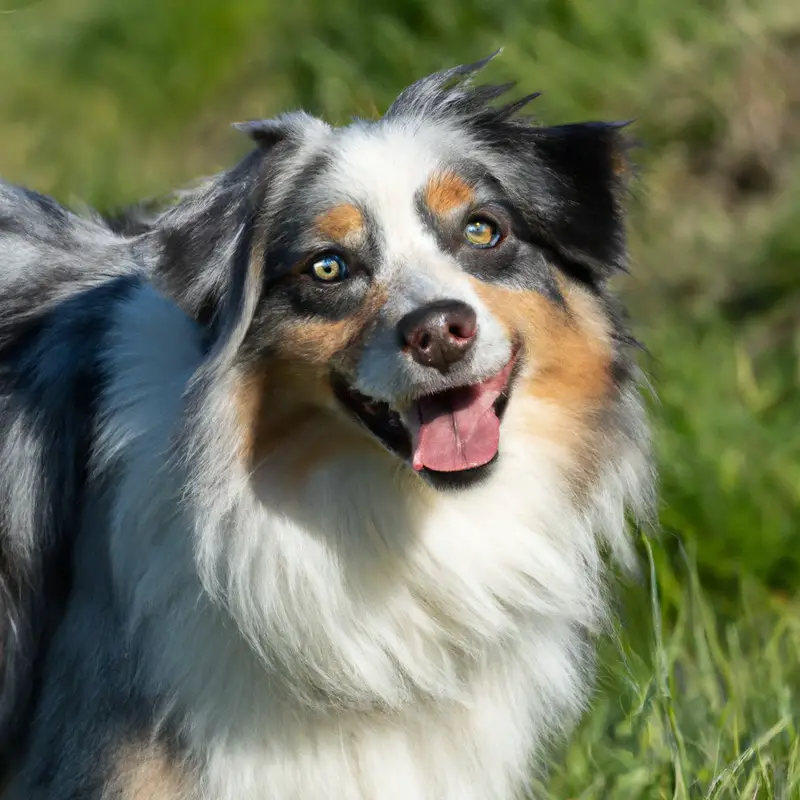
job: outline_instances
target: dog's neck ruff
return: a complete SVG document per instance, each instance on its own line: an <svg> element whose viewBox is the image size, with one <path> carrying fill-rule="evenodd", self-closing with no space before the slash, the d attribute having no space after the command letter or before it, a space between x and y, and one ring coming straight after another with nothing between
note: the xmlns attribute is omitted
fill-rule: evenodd
<svg viewBox="0 0 800 800"><path fill-rule="evenodd" d="M513 433L523 422L512 402L506 416L503 460L490 480L466 493L437 494L385 454L343 456L319 470L302 486L287 486L279 459L251 473L236 459L241 431L231 399L236 373L196 379L187 400L181 398L202 357L196 330L171 306L146 289L131 305L118 341L137 343L115 351L102 417L98 470L115 469L118 479L110 549L116 586L152 697L164 699L160 713L182 731L209 798L404 798L509 798L522 786L537 744L562 729L581 707L590 660L585 642L603 620L601 542L624 554L624 507L638 492L644 457L633 440L612 452L594 487L579 497L556 467L561 454L543 439L538 450ZM164 355L164 330L186 345ZM641 414L633 392L624 400L628 417ZM179 441L177 454L164 449L170 439ZM160 419L158 427L141 426L142 419Z"/></svg>

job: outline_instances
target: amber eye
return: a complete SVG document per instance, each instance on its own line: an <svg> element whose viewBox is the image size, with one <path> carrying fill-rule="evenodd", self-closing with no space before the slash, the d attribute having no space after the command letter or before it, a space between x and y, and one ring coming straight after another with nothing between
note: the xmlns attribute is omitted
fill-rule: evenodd
<svg viewBox="0 0 800 800"><path fill-rule="evenodd" d="M491 222L485 219L474 219L467 224L464 229L464 236L468 243L475 247L482 248L490 248L494 247L499 243L501 236L498 226Z"/></svg>
<svg viewBox="0 0 800 800"><path fill-rule="evenodd" d="M347 266L342 258L334 254L327 254L317 259L311 264L310 271L313 277L320 282L332 283L344 280L348 273Z"/></svg>

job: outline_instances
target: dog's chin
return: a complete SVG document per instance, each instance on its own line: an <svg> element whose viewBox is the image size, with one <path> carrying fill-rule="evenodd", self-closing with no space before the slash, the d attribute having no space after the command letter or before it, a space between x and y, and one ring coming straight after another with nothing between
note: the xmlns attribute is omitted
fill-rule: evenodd
<svg viewBox="0 0 800 800"><path fill-rule="evenodd" d="M488 463L483 465L463 470L451 472L445 472L424 468L417 473L433 487L441 491L454 491L471 489L487 480L499 460L500 456L499 450Z"/></svg>
<svg viewBox="0 0 800 800"><path fill-rule="evenodd" d="M438 490L447 491L471 489L483 483L491 474L502 456L499 449L484 463L462 469L440 470L430 468L422 464L415 464L412 433L403 416L386 402L364 395L353 387L344 376L335 372L331 376L331 382L335 396L347 414L355 420L390 453L413 469L419 477ZM518 369L518 362L515 357L508 366L504 385L491 406L491 410L501 424L509 401ZM444 404L450 400L449 396L468 387L459 387L417 399L413 405L410 413L415 413L414 408L422 399Z"/></svg>

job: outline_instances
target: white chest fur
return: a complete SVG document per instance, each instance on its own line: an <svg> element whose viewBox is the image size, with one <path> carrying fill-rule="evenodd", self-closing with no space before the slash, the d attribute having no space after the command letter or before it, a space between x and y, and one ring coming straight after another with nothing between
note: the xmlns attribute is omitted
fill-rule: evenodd
<svg viewBox="0 0 800 800"><path fill-rule="evenodd" d="M364 800L510 800L523 788L541 739L568 724L583 701L587 669L584 640L602 618L600 538L624 552L624 504L634 493L642 455L634 448L610 453L608 468L578 506L562 474L564 456L552 442L527 439L512 401L503 424L503 456L491 481L467 493L439 495L385 456L340 458L320 468L300 490L288 492L281 486L279 461L252 477L235 462L237 422L224 379L213 385L195 422L205 426L187 470L169 460L170 442L184 424L181 394L201 355L188 321L152 293L144 293L120 320L120 346L113 354L97 459L100 469L114 463L118 482L109 542L114 580L142 660L140 679L169 703L165 713L176 713L195 757L202 765L203 800L297 799Z"/></svg>

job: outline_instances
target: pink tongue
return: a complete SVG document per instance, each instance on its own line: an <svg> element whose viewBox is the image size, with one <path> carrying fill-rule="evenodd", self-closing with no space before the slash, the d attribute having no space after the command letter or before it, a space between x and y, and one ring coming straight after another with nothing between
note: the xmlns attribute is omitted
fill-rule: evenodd
<svg viewBox="0 0 800 800"><path fill-rule="evenodd" d="M500 422L493 409L493 405L506 385L511 368L510 364L502 372L481 384L451 390L422 398L416 404L418 419L412 422L413 468L418 471L424 468L444 472L453 472L481 466L491 461L499 449Z"/></svg>

